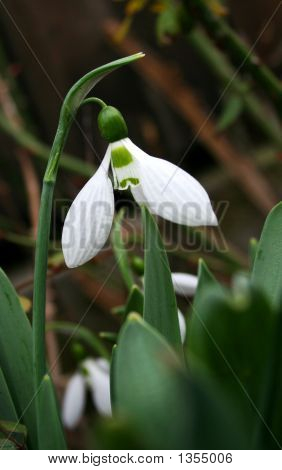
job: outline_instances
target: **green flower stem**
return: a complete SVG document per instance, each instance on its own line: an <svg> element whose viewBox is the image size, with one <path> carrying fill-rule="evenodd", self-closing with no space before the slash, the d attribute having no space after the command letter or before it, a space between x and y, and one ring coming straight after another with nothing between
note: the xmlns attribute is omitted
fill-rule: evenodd
<svg viewBox="0 0 282 470"><path fill-rule="evenodd" d="M107 105L103 100L102 100L96 97L90 97L86 99L80 104L83 105L88 104L92 104L94 103L100 105L102 109L108 106Z"/></svg>
<svg viewBox="0 0 282 470"><path fill-rule="evenodd" d="M53 196L59 160L61 154L71 125L71 116L65 122L63 129L59 124L58 130L56 135L43 181L37 236L35 259L34 284L33 309L33 360L35 384L36 390L40 385L43 378L46 372L45 345L45 316L46 294L46 284L48 257L48 251L51 221Z"/></svg>
<svg viewBox="0 0 282 470"><path fill-rule="evenodd" d="M58 127L54 142L51 151L43 182L43 186L41 199L36 247L35 261L33 312L33 360L35 393L39 390L46 371L45 344L45 320L46 286L48 250L52 209L53 194L60 158L72 123L79 108L85 97L99 81L112 71L121 66L136 60L145 55L140 53L109 63L90 72L80 79L69 91L63 103L61 110ZM37 398L37 425L39 431L41 426L39 401Z"/></svg>

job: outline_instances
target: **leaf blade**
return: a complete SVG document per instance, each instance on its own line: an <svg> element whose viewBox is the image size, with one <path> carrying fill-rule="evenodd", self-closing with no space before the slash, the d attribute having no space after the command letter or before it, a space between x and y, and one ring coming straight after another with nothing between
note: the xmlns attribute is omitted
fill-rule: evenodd
<svg viewBox="0 0 282 470"><path fill-rule="evenodd" d="M21 419L28 429L28 441L32 448L36 448L37 439L36 426L36 415L34 399L34 389L32 363L32 345L31 326L19 302L18 296L9 280L3 271L0 269L0 328L1 332L0 353L1 367L9 390L19 418Z"/></svg>
<svg viewBox="0 0 282 470"><path fill-rule="evenodd" d="M170 344L180 351L182 350L181 338L180 333L178 317L178 312L175 294L172 282L170 269L167 256L161 238L157 225L147 208L142 207L142 214L145 236L145 260L144 283L144 319L164 336Z"/></svg>

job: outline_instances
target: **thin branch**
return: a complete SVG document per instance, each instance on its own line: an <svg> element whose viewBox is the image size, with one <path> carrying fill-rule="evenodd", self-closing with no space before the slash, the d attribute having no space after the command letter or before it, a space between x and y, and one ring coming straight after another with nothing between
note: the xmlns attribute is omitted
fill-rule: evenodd
<svg viewBox="0 0 282 470"><path fill-rule="evenodd" d="M228 54L238 65L240 69L248 71L254 79L268 95L278 110L280 117L282 114L282 83L273 73L255 54L254 51L256 44L278 12L282 4L281 0L270 18L266 18L265 26L257 40L253 45L249 46L237 35L224 19L215 15L210 9L206 0L183 0L183 3L187 10L188 15L190 15L206 28L211 36Z"/></svg>

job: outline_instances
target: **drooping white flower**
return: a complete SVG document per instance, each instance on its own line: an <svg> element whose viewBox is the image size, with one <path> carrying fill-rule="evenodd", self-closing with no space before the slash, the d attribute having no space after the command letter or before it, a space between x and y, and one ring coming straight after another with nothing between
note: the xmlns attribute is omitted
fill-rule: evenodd
<svg viewBox="0 0 282 470"><path fill-rule="evenodd" d="M62 420L65 427L69 429L72 429L76 427L82 417L85 408L87 388L91 393L94 406L100 415L107 416L111 416L110 385L110 375L109 364L107 360L100 358L96 359L88 358L81 363L80 368L70 379L66 387L62 403Z"/></svg>
<svg viewBox="0 0 282 470"><path fill-rule="evenodd" d="M102 358L94 360L90 359L85 360L83 364L88 372L88 376L86 377L88 385L90 388L92 395L93 402L97 410L101 415L106 416L111 416L112 412L111 411L110 383L110 369L108 361Z"/></svg>
<svg viewBox="0 0 282 470"><path fill-rule="evenodd" d="M119 112L113 108L108 106L101 111L100 128L102 135L110 142L103 160L98 170L77 195L69 210L64 223L62 238L62 247L67 267L75 267L83 264L95 256L107 241L113 220L114 212L114 204L113 187L108 175L110 166L113 173L114 189L123 190L130 188L133 196L137 203L146 205L151 212L173 222L189 226L217 225L217 220L206 192L197 180L177 166L163 159L150 156L137 147L127 136L127 130L125 122Z"/></svg>
<svg viewBox="0 0 282 470"><path fill-rule="evenodd" d="M197 288L198 282L198 277L195 275L178 272L175 272L171 274L174 288L176 294L184 296L193 296L195 293Z"/></svg>
<svg viewBox="0 0 282 470"><path fill-rule="evenodd" d="M181 339L182 343L184 343L186 338L186 321L184 316L182 312L178 309L178 314L179 326Z"/></svg>
<svg viewBox="0 0 282 470"><path fill-rule="evenodd" d="M76 427L82 417L85 406L86 398L86 385L84 375L80 372L76 372L70 379L66 387L65 392L63 399L62 406L62 420L65 427L69 429Z"/></svg>

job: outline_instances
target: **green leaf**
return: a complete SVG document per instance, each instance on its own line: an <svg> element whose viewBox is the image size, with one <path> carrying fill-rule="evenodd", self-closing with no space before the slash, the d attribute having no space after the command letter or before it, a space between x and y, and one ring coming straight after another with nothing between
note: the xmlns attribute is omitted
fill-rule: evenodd
<svg viewBox="0 0 282 470"><path fill-rule="evenodd" d="M0 420L14 421L18 421L18 418L13 401L11 396L4 376L1 367L0 370Z"/></svg>
<svg viewBox="0 0 282 470"><path fill-rule="evenodd" d="M189 374L189 379L178 357L170 346L159 333L135 314L131 314L121 330L112 366L112 382L114 382L114 410L117 416L126 420L139 435L140 445L147 449L190 449L239 448L243 445L238 432L236 420L229 414L221 399L216 398L214 392L206 383L202 384Z"/></svg>
<svg viewBox="0 0 282 470"><path fill-rule="evenodd" d="M94 350L97 354L108 359L110 358L109 352L100 339L92 332L87 328L76 324L76 323L67 322L59 321L61 322L55 321L57 322L48 322L46 326L47 331L51 330L59 332L63 334L71 336L73 340L74 339L81 340Z"/></svg>
<svg viewBox="0 0 282 470"><path fill-rule="evenodd" d="M222 288L222 287L215 278L208 268L208 267L203 259L199 259L198 270L198 283L195 295L193 301L193 309L197 309L198 307L199 302L200 304L202 297L206 295L205 294L208 288L213 287L219 292L221 292Z"/></svg>
<svg viewBox="0 0 282 470"><path fill-rule="evenodd" d="M65 98L61 109L58 127L51 151L49 160L44 179L46 181L54 181L56 173L58 168L60 156L64 147L71 125L80 106L87 95L94 87L94 86L111 72L122 66L126 65L144 56L143 52L122 58L106 64L95 69L86 74L73 85L67 94Z"/></svg>
<svg viewBox="0 0 282 470"><path fill-rule="evenodd" d="M157 37L160 42L166 42L166 38L173 37L179 35L182 29L182 18L180 14L183 11L180 11L180 7L176 7L175 2L167 2L165 9L159 14L157 19L156 28Z"/></svg>
<svg viewBox="0 0 282 470"><path fill-rule="evenodd" d="M137 285L133 285L127 300L124 310L124 314L125 316L133 312L143 315L144 301L144 296L140 289Z"/></svg>
<svg viewBox="0 0 282 470"><path fill-rule="evenodd" d="M142 215L144 228L145 250L144 294L144 319L161 333L167 340L171 344L180 351L182 350L181 340L179 327L178 312L174 290L172 282L170 269L167 256L156 222L146 207L142 207Z"/></svg>
<svg viewBox="0 0 282 470"><path fill-rule="evenodd" d="M263 294L252 289L247 290L242 294L233 297L225 292L219 292L217 287L213 286L208 289L198 302L197 310L193 310L189 331L188 346L189 363L192 370L201 370L214 381L220 389L232 402L237 403L238 412L244 420L250 436L254 429L254 425L258 416L257 411L260 401L261 394L269 359L269 355L273 341L274 315L270 305Z"/></svg>
<svg viewBox="0 0 282 470"><path fill-rule="evenodd" d="M222 113L217 122L217 131L222 132L226 130L236 122L242 113L244 109L244 101L241 96L233 93L229 97L225 104L224 109L223 107Z"/></svg>
<svg viewBox="0 0 282 470"><path fill-rule="evenodd" d="M252 277L253 282L258 288L263 290L272 302L274 306L278 307L280 300L282 288L282 201L271 210L266 220L258 246L253 268Z"/></svg>
<svg viewBox="0 0 282 470"><path fill-rule="evenodd" d="M59 416L60 416L52 382L50 377L47 373L43 379L38 392L38 408L39 412L38 421L39 427L38 432L39 450L63 450L67 449L62 426Z"/></svg>
<svg viewBox="0 0 282 470"><path fill-rule="evenodd" d="M276 316L275 321L273 345L270 356L268 360L268 368L264 382L265 386L263 392L261 401L260 412L264 419L264 420L257 418L257 428L256 430L254 448L263 449L282 449L282 428L281 424L282 420L282 403L281 399L282 393L282 308L280 307L279 315Z"/></svg>
<svg viewBox="0 0 282 470"><path fill-rule="evenodd" d="M33 376L32 363L32 346L31 327L26 315L21 306L16 292L8 279L2 270L0 270L0 329L1 333L0 350L0 362L2 371L19 419L24 423L28 430L28 443L34 450L37 442Z"/></svg>
<svg viewBox="0 0 282 470"><path fill-rule="evenodd" d="M122 235L122 223L124 216L124 209L121 209L115 219L114 226L112 232L112 237L111 237L113 249L118 265L124 281L128 289L130 290L134 284L134 280L132 272L130 266L127 249L126 249Z"/></svg>

